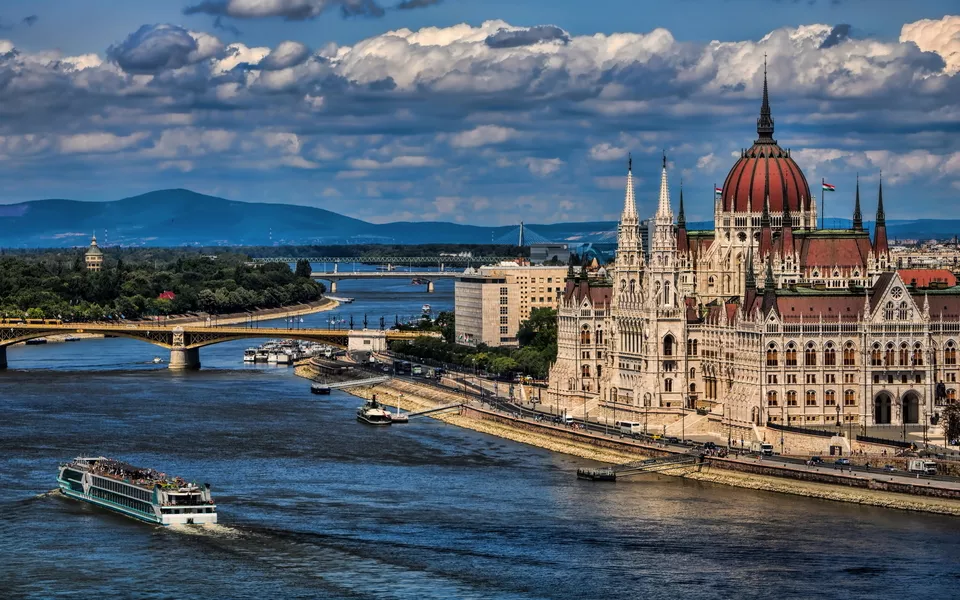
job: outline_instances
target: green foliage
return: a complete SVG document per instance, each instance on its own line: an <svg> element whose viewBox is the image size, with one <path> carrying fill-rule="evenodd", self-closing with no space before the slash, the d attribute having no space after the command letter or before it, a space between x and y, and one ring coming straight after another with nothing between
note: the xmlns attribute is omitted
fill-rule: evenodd
<svg viewBox="0 0 960 600"><path fill-rule="evenodd" d="M301 259L296 262L295 275L298 277L306 278L310 278L312 274L312 269L311 265L309 261L305 259Z"/></svg>
<svg viewBox="0 0 960 600"><path fill-rule="evenodd" d="M441 313L431 328L443 331L444 339L422 337L411 341L397 341L390 343L391 350L400 354L473 368L498 375L516 372L542 379L546 379L551 363L556 359L557 347L557 333L556 310L541 307L532 311L529 319L522 323L518 335L519 349L491 348L484 345L473 347L452 343L454 326L453 313Z"/></svg>
<svg viewBox="0 0 960 600"><path fill-rule="evenodd" d="M214 257L200 255L193 251L155 250L111 252L106 256L104 271L92 273L79 263L77 252L0 255L0 313L9 316L24 316L31 314L76 321L85 321L109 318L133 318L184 313L198 310L219 314L265 308L312 301L320 298L325 290L323 285L293 272L285 263L275 263L254 267L248 266L244 255L224 253ZM175 299L159 299L159 294L172 290Z"/></svg>
<svg viewBox="0 0 960 600"><path fill-rule="evenodd" d="M960 438L960 403L951 403L944 408L941 417L941 421L947 440L952 440Z"/></svg>

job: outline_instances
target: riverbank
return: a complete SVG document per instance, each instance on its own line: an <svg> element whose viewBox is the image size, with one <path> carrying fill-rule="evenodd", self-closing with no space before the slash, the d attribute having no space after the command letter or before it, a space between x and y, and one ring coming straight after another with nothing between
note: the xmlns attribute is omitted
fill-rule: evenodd
<svg viewBox="0 0 960 600"><path fill-rule="evenodd" d="M960 516L960 500L918 495L759 474L723 468L708 462L702 465L683 465L648 476L670 476L748 489L760 490L835 501L903 510ZM655 449L558 428L539 425L498 412L470 405L458 412L437 415L430 418L454 425L556 452L609 464L616 464L663 455ZM407 411L415 411L462 401L463 397L456 393L409 381L393 380L376 386L343 390L365 400L376 394L379 401L390 407L398 406ZM299 367L297 375L312 377L309 368ZM863 483L865 478L861 477L856 483ZM851 483L858 479L851 475Z"/></svg>
<svg viewBox="0 0 960 600"><path fill-rule="evenodd" d="M217 325L228 325L246 323L252 320L257 321L296 317L337 309L341 302L324 297L314 302L249 312L213 316L209 315L203 315L165 319L159 323L165 325L201 326L213 323ZM104 338L103 334L81 333L46 335L47 342L66 342L70 337L74 340L97 338ZM135 321L131 323L150 323L143 321Z"/></svg>

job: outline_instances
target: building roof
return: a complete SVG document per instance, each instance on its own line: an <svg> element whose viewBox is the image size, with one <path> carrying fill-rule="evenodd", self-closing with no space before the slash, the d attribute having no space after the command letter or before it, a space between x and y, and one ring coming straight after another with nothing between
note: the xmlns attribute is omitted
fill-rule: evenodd
<svg viewBox="0 0 960 600"><path fill-rule="evenodd" d="M905 269L897 271L901 278L907 285L912 285L918 288L927 288L934 284L940 284L947 287L953 287L957 285L957 277L950 271L946 269Z"/></svg>
<svg viewBox="0 0 960 600"><path fill-rule="evenodd" d="M583 279L578 280L574 279L567 279L564 294L564 301L569 302L569 301L582 302L585 297L589 297L590 303L595 307L605 307L610 305L612 297L612 287L605 281L591 281Z"/></svg>
<svg viewBox="0 0 960 600"><path fill-rule="evenodd" d="M866 268L867 260L872 248L867 232L863 231L841 230L819 230L804 233L800 243L800 263L805 267L855 267Z"/></svg>

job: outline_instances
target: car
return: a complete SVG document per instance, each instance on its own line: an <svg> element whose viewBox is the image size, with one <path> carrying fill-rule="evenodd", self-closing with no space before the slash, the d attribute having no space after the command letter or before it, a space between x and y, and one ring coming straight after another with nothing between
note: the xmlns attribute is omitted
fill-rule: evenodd
<svg viewBox="0 0 960 600"><path fill-rule="evenodd" d="M649 437L655 441L657 441L661 440L663 436L660 434L653 434Z"/></svg>
<svg viewBox="0 0 960 600"><path fill-rule="evenodd" d="M709 450L714 450L718 447L717 446L714 442L710 441L704 443L703 448Z"/></svg>
<svg viewBox="0 0 960 600"><path fill-rule="evenodd" d="M888 464L883 466L883 471L889 473L896 472L897 470L893 465Z"/></svg>
<svg viewBox="0 0 960 600"><path fill-rule="evenodd" d="M850 460L847 458L839 458L835 460L834 464L837 466L850 466L851 464Z"/></svg>
<svg viewBox="0 0 960 600"><path fill-rule="evenodd" d="M824 461L823 460L820 456L812 456L809 460L805 461L808 466L813 466L822 465Z"/></svg>
<svg viewBox="0 0 960 600"><path fill-rule="evenodd" d="M675 436L670 436L665 438L665 441L669 443L673 443L674 444L679 443L680 439Z"/></svg>

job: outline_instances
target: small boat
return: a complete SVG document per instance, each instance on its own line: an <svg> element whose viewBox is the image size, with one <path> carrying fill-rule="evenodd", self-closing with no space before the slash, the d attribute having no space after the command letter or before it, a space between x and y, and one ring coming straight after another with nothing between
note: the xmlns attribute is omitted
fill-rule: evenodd
<svg viewBox="0 0 960 600"><path fill-rule="evenodd" d="M430 314L432 309L431 305L429 304L424 304L422 307L422 313L425 314Z"/></svg>
<svg viewBox="0 0 960 600"><path fill-rule="evenodd" d="M375 395L365 404L357 409L357 420L367 424L378 426L390 425L392 422L392 418L389 412L382 407L378 402Z"/></svg>
<svg viewBox="0 0 960 600"><path fill-rule="evenodd" d="M79 341L81 338L77 336L71 335L66 335L68 336L64 337L64 342L72 342Z"/></svg>
<svg viewBox="0 0 960 600"><path fill-rule="evenodd" d="M245 362L255 362L256 360L257 348L252 347L248 348L244 351L243 360Z"/></svg>
<svg viewBox="0 0 960 600"><path fill-rule="evenodd" d="M164 362L162 358L158 356L154 357L152 362L155 364L161 364Z"/></svg>
<svg viewBox="0 0 960 600"><path fill-rule="evenodd" d="M328 395L331 393L331 389L329 385L325 384L317 383L313 383L311 386L311 393L319 395Z"/></svg>
<svg viewBox="0 0 960 600"><path fill-rule="evenodd" d="M40 345L45 344L47 343L47 339L42 337L40 338L36 338L25 341L25 345Z"/></svg>

